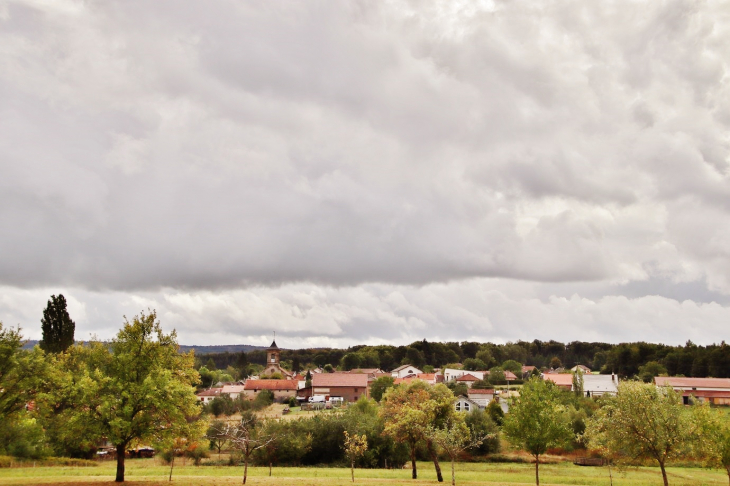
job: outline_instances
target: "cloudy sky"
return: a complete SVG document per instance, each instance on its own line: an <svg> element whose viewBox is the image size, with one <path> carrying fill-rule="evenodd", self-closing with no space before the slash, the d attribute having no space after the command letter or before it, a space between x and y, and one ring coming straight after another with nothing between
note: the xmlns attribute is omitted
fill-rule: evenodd
<svg viewBox="0 0 730 486"><path fill-rule="evenodd" d="M25 337L38 340L43 307L52 293L66 295L78 338L114 336L125 316L156 308L164 329L176 328L181 344L268 344L275 329L281 347L403 344L418 339L500 341L536 339L713 343L730 338L730 6L723 1L357 2L186 1L0 0L0 322L22 326Z"/></svg>

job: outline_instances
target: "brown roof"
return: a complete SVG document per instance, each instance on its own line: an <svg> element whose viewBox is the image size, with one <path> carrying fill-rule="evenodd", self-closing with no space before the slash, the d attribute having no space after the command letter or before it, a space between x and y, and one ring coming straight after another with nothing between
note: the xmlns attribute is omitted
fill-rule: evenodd
<svg viewBox="0 0 730 486"><path fill-rule="evenodd" d="M692 388L696 387L709 388L730 389L730 378L700 378L678 377L655 377L655 382L657 386L671 386L677 388Z"/></svg>
<svg viewBox="0 0 730 486"><path fill-rule="evenodd" d="M349 373L338 372L334 373L324 373L314 375L312 379L312 387L335 387L339 386L344 387L367 387L368 383L368 375L361 373Z"/></svg>
<svg viewBox="0 0 730 486"><path fill-rule="evenodd" d="M245 390L261 390L265 389L270 390L297 390L298 386L298 382L295 380L260 380L248 379L245 384Z"/></svg>
<svg viewBox="0 0 730 486"><path fill-rule="evenodd" d="M466 374L456 379L458 380L455 381L461 381L465 382L470 381L477 381L480 379L470 374Z"/></svg>
<svg viewBox="0 0 730 486"><path fill-rule="evenodd" d="M204 390L195 394L199 397L212 396L219 396L221 392L222 388L212 388L210 389Z"/></svg>
<svg viewBox="0 0 730 486"><path fill-rule="evenodd" d="M476 389L472 388L468 390L468 394L471 395L477 395L494 394L494 389Z"/></svg>
<svg viewBox="0 0 730 486"><path fill-rule="evenodd" d="M435 373L422 373L417 375L417 378L427 381L433 381L437 378Z"/></svg>
<svg viewBox="0 0 730 486"><path fill-rule="evenodd" d="M504 371L505 377L505 379L510 381L515 380L517 379L516 375L510 371L508 370L506 371Z"/></svg>

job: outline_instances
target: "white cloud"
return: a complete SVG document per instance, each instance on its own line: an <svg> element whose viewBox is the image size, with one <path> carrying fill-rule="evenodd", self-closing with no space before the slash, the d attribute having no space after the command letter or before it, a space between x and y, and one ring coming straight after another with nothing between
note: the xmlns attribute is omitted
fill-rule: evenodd
<svg viewBox="0 0 730 486"><path fill-rule="evenodd" d="M705 306L719 295L730 295L730 256L727 251L730 144L728 60L730 14L719 3L534 3L486 2L286 5L177 2L176 7L137 1L109 4L12 0L0 6L0 285L21 295L27 289L69 288L84 294L89 333L109 329L91 320L151 304L164 306L166 320L209 326L221 340L237 335L258 339L279 322L288 322L290 332L305 339L344 342L351 338L401 340L421 332L448 337L441 323L455 318L458 333L498 332L503 319L479 309L485 297L477 294L462 304L458 293L485 279L498 283L508 312L557 315L559 303L523 296L510 279L539 287L569 285L570 319L599 319L572 301L575 286L583 286L597 310L644 319L652 295L674 295L656 282L669 282L678 292L690 283L698 310L680 310L679 315L721 316ZM19 299L0 317L7 323L33 313ZM429 306L418 302L436 287L444 289ZM624 292L633 312L609 302ZM239 321L252 323L255 333L238 334ZM525 328L538 335L542 330L535 321ZM368 323L368 336L354 323Z"/></svg>

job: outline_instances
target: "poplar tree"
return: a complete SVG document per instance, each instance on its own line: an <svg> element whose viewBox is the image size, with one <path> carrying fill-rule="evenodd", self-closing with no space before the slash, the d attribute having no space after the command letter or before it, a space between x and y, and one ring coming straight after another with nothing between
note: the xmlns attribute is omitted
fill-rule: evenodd
<svg viewBox="0 0 730 486"><path fill-rule="evenodd" d="M66 351L74 342L75 323L70 317L67 311L67 305L65 297L60 293L58 296L52 295L43 312L43 317L41 320L43 337L39 344L41 348L48 353L58 353Z"/></svg>

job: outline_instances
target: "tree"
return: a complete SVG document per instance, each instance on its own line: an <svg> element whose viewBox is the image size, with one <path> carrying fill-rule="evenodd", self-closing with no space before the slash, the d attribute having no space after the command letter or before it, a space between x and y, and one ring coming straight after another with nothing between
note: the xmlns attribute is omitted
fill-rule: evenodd
<svg viewBox="0 0 730 486"><path fill-rule="evenodd" d="M664 485L669 485L665 469L667 462L689 450L691 437L695 436L697 424L684 409L680 396L671 387L658 387L638 382L624 381L619 384L617 396L606 398L603 405L586 423L585 440L589 448L600 451L620 462L635 463L648 459L656 460L661 469Z"/></svg>
<svg viewBox="0 0 730 486"><path fill-rule="evenodd" d="M500 384L504 384L506 381L506 376L503 370L499 367L494 367L489 370L488 382L493 385Z"/></svg>
<svg viewBox="0 0 730 486"><path fill-rule="evenodd" d="M502 363L501 368L505 371L511 371L516 376L521 379L522 375L522 364L514 360L507 360Z"/></svg>
<svg viewBox="0 0 730 486"><path fill-rule="evenodd" d="M652 382L655 377L662 375L667 376L667 369L663 365L656 361L649 361L644 365L639 367L639 376L642 381L646 383Z"/></svg>
<svg viewBox="0 0 730 486"><path fill-rule="evenodd" d="M357 434L350 435L345 429L344 433L345 437L344 448L345 454L351 465L351 471L352 481L354 484L354 471L355 461L360 457L364 455L368 447L366 434L359 435Z"/></svg>
<svg viewBox="0 0 730 486"><path fill-rule="evenodd" d="M125 319L123 327L109 345L96 342L77 347L75 351L83 361L78 369L70 369L68 373L79 373L73 388L66 389L73 394L74 407L64 411L69 426L81 426L87 431L86 436L106 437L115 447L117 454L116 482L123 482L125 473L125 451L132 442L161 441L178 433L179 426L186 424L189 418L197 415L198 408L193 386L198 380L198 373L194 370L194 353L180 354L176 333L164 334L154 311L149 314L142 313L130 322Z"/></svg>
<svg viewBox="0 0 730 486"><path fill-rule="evenodd" d="M539 485L539 457L546 452L548 448L562 445L572 439L572 433L566 411L560 400L560 390L551 382L534 378L529 380L521 389L520 396L510 409L504 420L503 430L508 438L535 457L535 469L536 485Z"/></svg>
<svg viewBox="0 0 730 486"><path fill-rule="evenodd" d="M26 351L22 349L23 339L19 329L3 329L3 325L0 321L0 422L8 421L13 416L25 408L26 404L34 398L40 387L46 371L45 362L40 351Z"/></svg>
<svg viewBox="0 0 730 486"><path fill-rule="evenodd" d="M220 462L220 456L222 451L228 444L228 437L224 435L220 432L223 430L225 423L220 420L214 420L210 425L207 431L206 436L210 442L210 449L214 449L217 451L219 460Z"/></svg>
<svg viewBox="0 0 730 486"><path fill-rule="evenodd" d="M455 462L458 455L465 450L471 448L478 447L487 436L473 436L465 421L463 414L453 414L440 429L431 425L427 426L426 435L450 458L451 464L451 470L452 486L455 486Z"/></svg>
<svg viewBox="0 0 730 486"><path fill-rule="evenodd" d="M487 364L481 360L477 358L467 358L463 364L463 369L469 371L480 371L487 370L488 368Z"/></svg>
<svg viewBox="0 0 730 486"><path fill-rule="evenodd" d="M58 296L52 295L43 312L42 325L42 339L39 343L39 347L48 353L58 353L66 351L74 342L75 323L70 317L67 311L67 306L65 297L60 293Z"/></svg>
<svg viewBox="0 0 730 486"><path fill-rule="evenodd" d="M584 384L583 373L581 369L577 368L575 372L573 373L572 384L574 394L578 397L582 397L584 390Z"/></svg>
<svg viewBox="0 0 730 486"><path fill-rule="evenodd" d="M719 467L725 469L730 482L730 425L724 412L717 409L713 409L706 405L703 405L694 407L698 436L702 438L697 444L698 451L705 461L707 466L712 467Z"/></svg>
<svg viewBox="0 0 730 486"><path fill-rule="evenodd" d="M443 481L437 453L434 443L426 434L429 424L439 428L455 413L453 405L454 394L443 384L431 386L420 380L416 380L411 383L392 388L383 396L380 414L385 424L384 433L396 441L405 443L409 446L412 466L412 478L417 480L416 459L416 448L419 442L424 441L435 468L438 481Z"/></svg>
<svg viewBox="0 0 730 486"><path fill-rule="evenodd" d="M382 376L373 381L370 391L370 396L378 402L380 402L384 393L390 388L394 386L394 379L390 376Z"/></svg>
<svg viewBox="0 0 730 486"><path fill-rule="evenodd" d="M256 416L249 412L243 414L240 422L226 422L216 434L226 437L229 441L241 454L244 460L243 484L245 485L247 480L247 474L249 461L252 454L256 451L265 447L276 439L276 436L263 433L259 430Z"/></svg>

